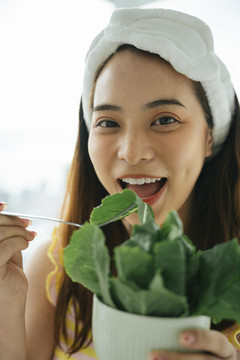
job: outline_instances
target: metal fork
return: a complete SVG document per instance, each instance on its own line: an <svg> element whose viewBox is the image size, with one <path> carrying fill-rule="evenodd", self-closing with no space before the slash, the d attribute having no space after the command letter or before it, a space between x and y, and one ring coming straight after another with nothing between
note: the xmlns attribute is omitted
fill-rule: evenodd
<svg viewBox="0 0 240 360"><path fill-rule="evenodd" d="M69 225L70 225L81 228L83 226L80 224L69 222L59 219L55 218L42 216L32 215L16 213L14 212L2 211L1 213L0 211L0 215L13 216L21 217L22 218L43 220L56 222L63 223Z"/></svg>

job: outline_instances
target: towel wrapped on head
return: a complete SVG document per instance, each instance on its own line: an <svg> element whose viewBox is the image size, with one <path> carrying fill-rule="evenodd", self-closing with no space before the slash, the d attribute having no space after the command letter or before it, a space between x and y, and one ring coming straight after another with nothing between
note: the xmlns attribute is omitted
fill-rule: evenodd
<svg viewBox="0 0 240 360"><path fill-rule="evenodd" d="M214 124L213 133L213 153L216 153L224 141L228 133L232 115L234 111L234 92L229 73L225 66L214 52L214 45L211 31L207 25L197 18L177 11L165 9L146 9L132 8L130 9L121 9L114 11L108 25L93 41L87 54L86 60L83 89L83 109L86 126L90 129L92 112L90 106L90 96L98 68L107 59L123 44L130 44L141 50L156 54L170 63L175 70L193 80L201 82L207 96L213 119Z"/></svg>

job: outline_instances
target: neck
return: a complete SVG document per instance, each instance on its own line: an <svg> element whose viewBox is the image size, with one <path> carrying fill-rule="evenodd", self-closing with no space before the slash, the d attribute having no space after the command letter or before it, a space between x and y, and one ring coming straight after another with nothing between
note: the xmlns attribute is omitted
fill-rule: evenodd
<svg viewBox="0 0 240 360"><path fill-rule="evenodd" d="M194 192L192 191L185 203L183 205L178 211L178 213L183 223L184 230L184 234L188 235L190 228L190 222L192 209L193 203Z"/></svg>

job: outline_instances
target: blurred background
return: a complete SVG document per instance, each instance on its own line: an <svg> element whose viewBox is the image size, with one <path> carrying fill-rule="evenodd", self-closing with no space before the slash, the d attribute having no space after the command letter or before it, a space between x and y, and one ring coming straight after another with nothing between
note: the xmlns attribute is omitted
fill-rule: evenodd
<svg viewBox="0 0 240 360"><path fill-rule="evenodd" d="M113 10L119 7L159 7L175 9L200 17L212 28L216 51L229 68L238 96L240 92L240 49L239 45L240 23L240 0L160 0L156 1L128 0L0 0L0 201L8 202L8 211L58 217L64 194L66 178L74 149L78 126L78 110L81 93L85 54L92 39L107 23ZM24 253L24 264L26 264L32 252L43 241L47 240L56 224L44 221L33 221L32 229L38 231L38 237Z"/></svg>

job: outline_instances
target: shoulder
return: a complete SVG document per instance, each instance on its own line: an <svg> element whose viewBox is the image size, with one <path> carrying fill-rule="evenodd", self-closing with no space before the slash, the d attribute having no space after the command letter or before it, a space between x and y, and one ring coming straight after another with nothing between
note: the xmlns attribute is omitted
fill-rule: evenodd
<svg viewBox="0 0 240 360"><path fill-rule="evenodd" d="M28 282L28 286L27 305L35 307L34 302L43 302L47 307L48 303L46 293L46 281L48 274L52 272L54 268L54 266L48 256L48 250L52 240L48 240L43 242L42 244L35 248L27 265L25 271Z"/></svg>
<svg viewBox="0 0 240 360"><path fill-rule="evenodd" d="M48 240L49 241L45 241L37 247L35 248L27 265L26 266L26 274L29 282L33 279L33 278L39 280L45 278L45 280L49 272L53 270L54 266L50 259L48 255L48 250L50 246L52 241Z"/></svg>
<svg viewBox="0 0 240 360"><path fill-rule="evenodd" d="M59 236L57 227L55 228L50 239L46 241L46 240L36 247L31 255L31 257L26 267L26 273L29 285L31 291L31 287L38 287L42 284L45 289L49 284L49 280L53 277L55 278L58 273L59 277L63 271L63 250L60 236Z"/></svg>

